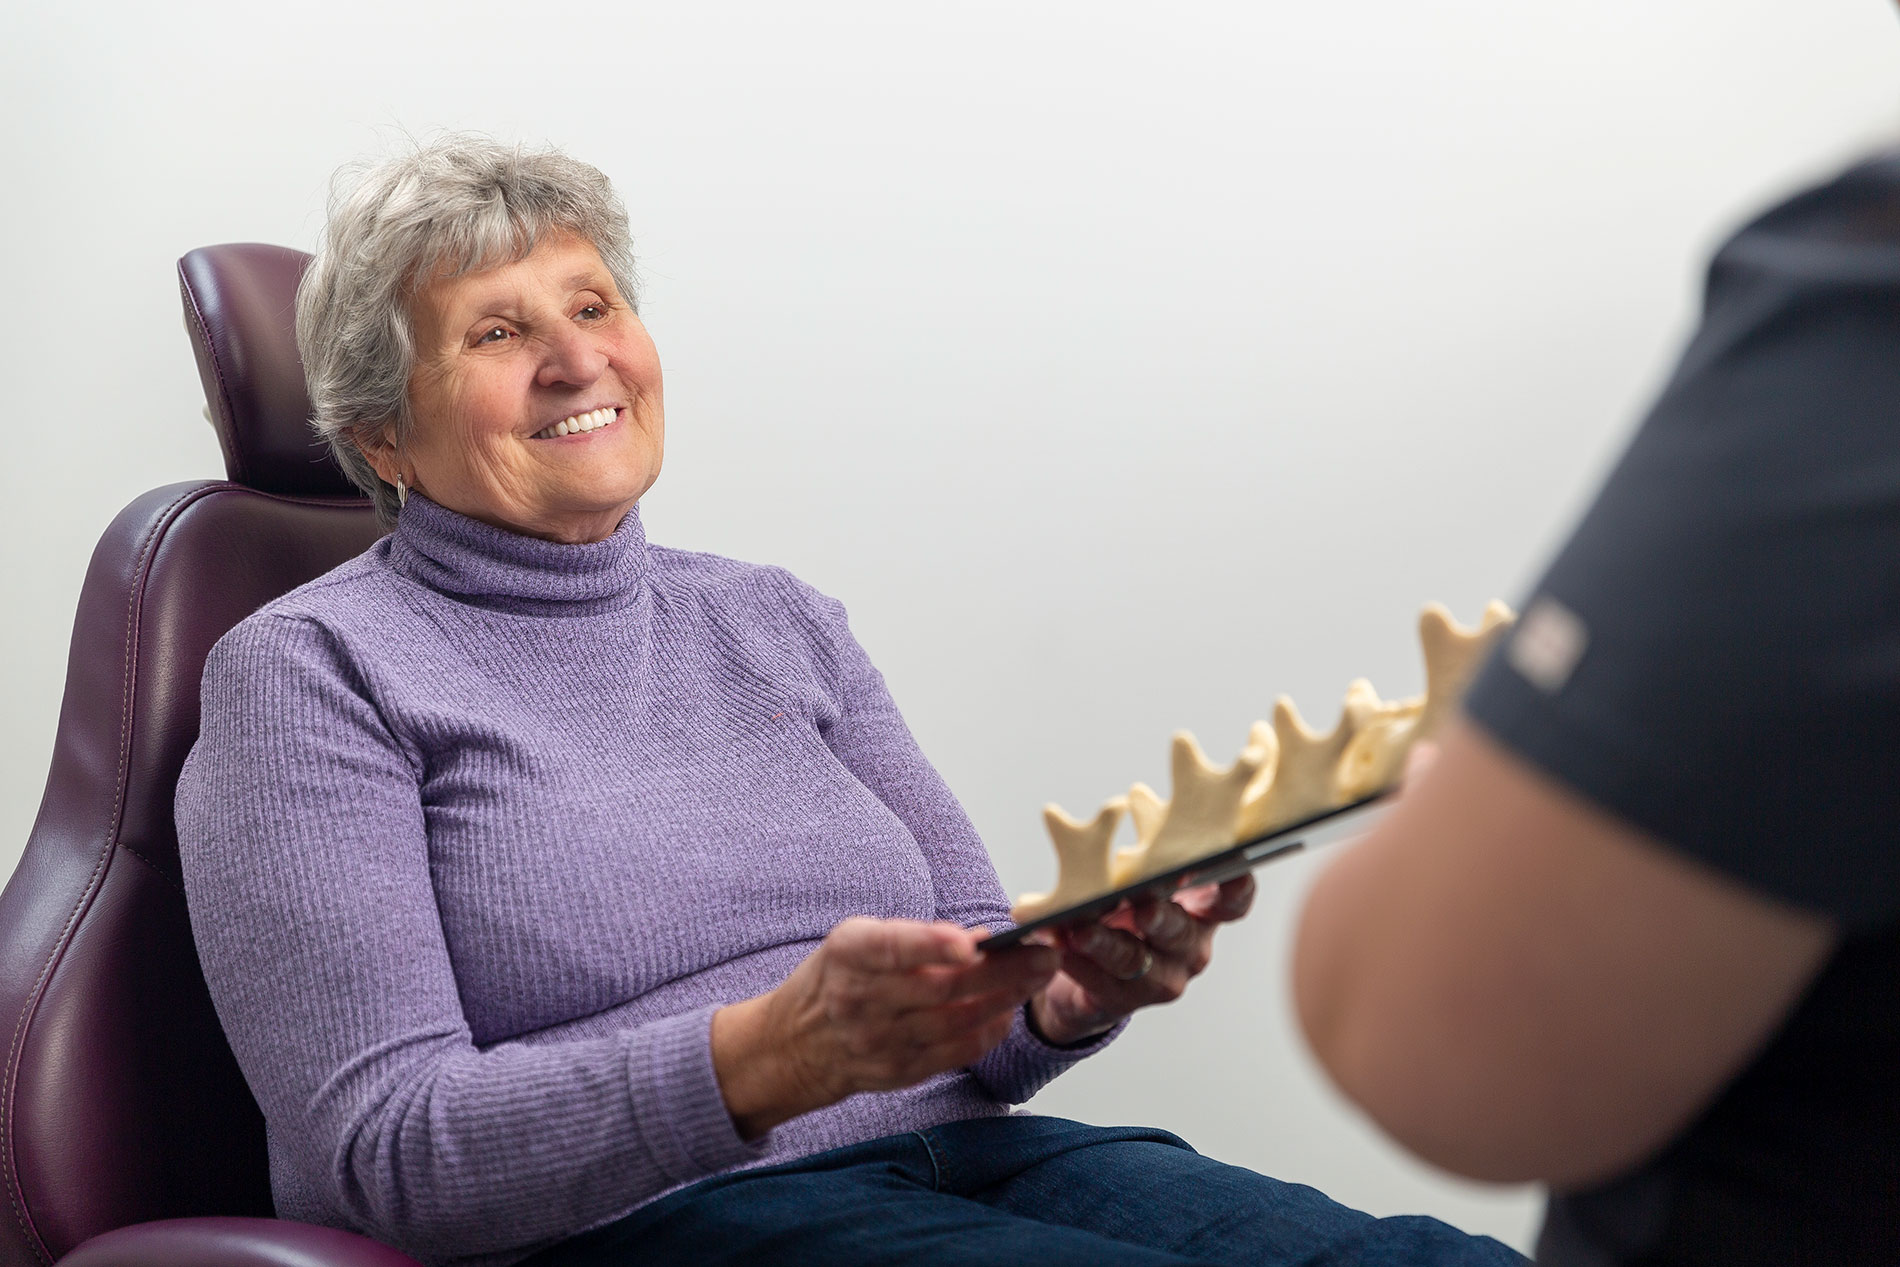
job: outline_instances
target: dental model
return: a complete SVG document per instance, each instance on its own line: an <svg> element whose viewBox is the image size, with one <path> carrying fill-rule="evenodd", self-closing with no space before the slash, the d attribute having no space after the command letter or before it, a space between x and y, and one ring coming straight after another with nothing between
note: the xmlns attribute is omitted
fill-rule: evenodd
<svg viewBox="0 0 1900 1267"><path fill-rule="evenodd" d="M1478 665L1515 619L1509 607L1494 600L1473 630L1460 627L1441 604L1428 604L1418 622L1426 679L1426 693L1413 699L1385 702L1364 678L1349 685L1339 721L1329 733L1313 732L1285 695L1276 700L1272 722L1256 722L1241 753L1229 767L1213 766L1189 731L1175 732L1171 748L1172 798L1165 800L1141 782L1104 804L1092 820L1080 822L1052 803L1043 809L1044 820L1057 853L1058 881L1052 892L1022 896L1010 913L1019 925L1050 914L1395 786L1413 743L1431 734L1451 714ZM1133 820L1136 844L1110 852L1123 816Z"/></svg>

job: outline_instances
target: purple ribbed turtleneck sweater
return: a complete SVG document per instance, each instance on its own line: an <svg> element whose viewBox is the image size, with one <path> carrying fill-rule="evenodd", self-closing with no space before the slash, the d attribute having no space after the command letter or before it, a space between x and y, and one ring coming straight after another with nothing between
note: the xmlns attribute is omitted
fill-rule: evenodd
<svg viewBox="0 0 1900 1267"><path fill-rule="evenodd" d="M1000 926L1007 906L985 851L957 801L920 752L838 605L781 570L647 545L636 510L607 541L572 547L511 534L412 496L395 532L355 560L258 611L219 642L205 665L202 731L178 785L177 820L194 934L217 1011L268 1124L273 1192L282 1216L357 1230L433 1263L499 1264L621 1215L668 1190L714 1174L956 1119L1002 1113L1087 1052L1050 1049L1022 1025L980 1064L900 1092L858 1095L742 1142L723 1107L709 1052L712 1011L777 986L838 921L855 914Z"/></svg>

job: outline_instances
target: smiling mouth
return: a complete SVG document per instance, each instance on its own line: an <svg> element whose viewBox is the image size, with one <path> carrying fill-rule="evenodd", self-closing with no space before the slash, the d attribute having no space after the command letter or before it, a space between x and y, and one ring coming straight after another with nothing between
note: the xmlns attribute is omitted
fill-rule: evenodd
<svg viewBox="0 0 1900 1267"><path fill-rule="evenodd" d="M533 439L550 439L597 430L610 424L616 419L620 409L613 407L603 407L584 413L578 414L562 420L534 434Z"/></svg>

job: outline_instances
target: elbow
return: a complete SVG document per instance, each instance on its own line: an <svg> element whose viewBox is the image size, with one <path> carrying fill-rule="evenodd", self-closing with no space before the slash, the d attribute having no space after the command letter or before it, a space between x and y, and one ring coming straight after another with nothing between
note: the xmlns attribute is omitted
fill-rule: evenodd
<svg viewBox="0 0 1900 1267"><path fill-rule="evenodd" d="M1351 1099L1361 1102L1355 1093L1358 1037L1365 1029L1364 974L1353 947L1362 944L1342 922L1342 909L1331 898L1331 872L1322 874L1303 907L1294 936L1291 959L1292 993L1296 1018L1311 1052L1333 1083Z"/></svg>
<svg viewBox="0 0 1900 1267"><path fill-rule="evenodd" d="M1470 1095L1468 1079L1437 1077L1418 1056L1416 1038L1395 1033L1381 1018L1357 1004L1348 990L1321 996L1296 987L1300 1020L1315 1058L1338 1091L1397 1145L1433 1167L1479 1182L1512 1183L1544 1179L1536 1159L1519 1153L1503 1106Z"/></svg>
<svg viewBox="0 0 1900 1267"><path fill-rule="evenodd" d="M1376 1008L1367 1002L1364 977L1352 969L1348 943L1326 935L1324 916L1313 918L1310 905L1294 942L1292 988L1297 1019L1313 1056L1334 1087L1399 1144L1425 1160L1444 1167L1446 1160L1428 1123L1416 1121L1394 1101L1390 1063L1385 1057L1397 1037L1385 1034Z"/></svg>
<svg viewBox="0 0 1900 1267"><path fill-rule="evenodd" d="M1514 1059L1478 1034L1447 1025L1425 1023L1399 999L1375 997L1371 984L1345 971L1325 972L1323 958L1308 959L1303 948L1296 949L1294 991L1298 1018L1318 1063L1338 1090L1400 1147L1432 1166L1473 1181L1502 1184L1536 1182L1560 1189L1586 1186L1626 1171L1668 1140L1673 1119L1649 1112L1631 1112L1630 1098L1585 1077L1569 1079L1528 1059Z"/></svg>
<svg viewBox="0 0 1900 1267"><path fill-rule="evenodd" d="M1367 1109L1394 1140L1420 1159L1443 1170L1479 1182L1504 1184L1537 1183L1558 1190L1587 1188L1629 1172L1669 1140L1670 1132L1605 1130L1602 1122L1578 1117L1577 1109L1588 1110L1588 1095L1579 1095L1569 1110L1553 1115L1536 1112L1536 1106L1522 1106L1515 1113L1509 1105L1481 1105L1454 1121L1438 1115Z"/></svg>
<svg viewBox="0 0 1900 1267"><path fill-rule="evenodd" d="M1427 1164L1480 1182L1524 1182L1548 1177L1538 1172L1534 1141L1520 1138L1492 1084L1478 1071L1478 1050L1464 1042L1456 1029L1420 1015L1417 998L1394 997L1392 968L1369 959L1368 938L1344 922L1343 909L1331 904L1324 875L1304 909L1293 947L1291 983L1296 1017L1312 1053L1332 1084L1394 1142Z"/></svg>
<svg viewBox="0 0 1900 1267"><path fill-rule="evenodd" d="M1460 1154L1456 1140L1436 1118L1447 1097L1424 1084L1427 1077L1417 1058L1421 1035L1399 1033L1397 1016L1380 1001L1377 965L1365 963L1365 939L1341 924L1334 908L1328 904L1324 876L1306 906L1295 938L1292 960L1292 989L1296 1016L1311 1053L1335 1088L1400 1146L1429 1163L1471 1178L1495 1179L1513 1177L1473 1171L1487 1168Z"/></svg>
<svg viewBox="0 0 1900 1267"><path fill-rule="evenodd" d="M1337 966L1308 944L1303 925L1295 944L1292 962L1292 990L1295 1015L1306 1043L1317 1062L1335 1085L1350 1096L1346 1081L1347 1029L1352 1006L1338 978Z"/></svg>
<svg viewBox="0 0 1900 1267"><path fill-rule="evenodd" d="M512 1248L512 1236L499 1236L471 1198L483 1191L482 1178L457 1162L458 1151L441 1126L445 1106L439 1101L453 1096L447 1071L437 1071L437 1077L419 1079L407 1094L390 1094L358 1118L336 1143L322 1181L328 1203L349 1228L389 1246L428 1260Z"/></svg>
<svg viewBox="0 0 1900 1267"><path fill-rule="evenodd" d="M375 1125L367 1124L339 1147L328 1174L328 1202L347 1228L405 1253L469 1252L480 1247L464 1244L468 1230L466 1218L453 1218L433 1192L436 1186L426 1166L393 1167L390 1163L390 1148ZM394 1181L397 1173L404 1175L403 1183Z"/></svg>

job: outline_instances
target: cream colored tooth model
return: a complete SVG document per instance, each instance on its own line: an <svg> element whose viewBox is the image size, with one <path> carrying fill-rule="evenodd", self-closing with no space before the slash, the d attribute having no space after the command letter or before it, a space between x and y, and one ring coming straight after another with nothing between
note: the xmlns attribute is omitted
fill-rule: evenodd
<svg viewBox="0 0 1900 1267"><path fill-rule="evenodd" d="M1478 663L1515 619L1509 607L1494 600L1473 629L1460 628L1441 604L1428 604L1418 622L1426 676L1426 694L1405 701L1384 701L1364 678L1350 684L1338 723L1326 734L1310 730L1288 697L1276 700L1272 723L1255 722L1243 751L1231 766L1213 766L1191 734L1180 730L1172 738L1172 798L1165 800L1143 783L1104 804L1092 820L1080 823L1052 803L1042 813L1058 856L1058 883L1050 893L1023 895L1011 913L1022 924L1330 809L1369 796L1396 783L1413 742L1432 733L1457 703ZM1125 814L1134 823L1134 847L1112 851L1113 838Z"/></svg>

